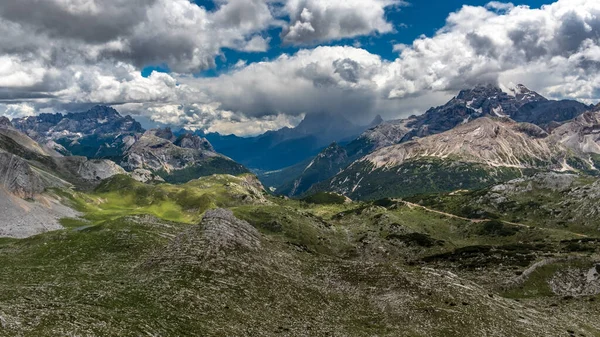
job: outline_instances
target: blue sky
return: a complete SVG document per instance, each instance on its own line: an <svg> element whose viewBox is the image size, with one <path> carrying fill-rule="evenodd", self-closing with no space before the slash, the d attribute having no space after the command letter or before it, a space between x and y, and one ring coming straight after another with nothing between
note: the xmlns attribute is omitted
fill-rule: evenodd
<svg viewBox="0 0 600 337"><path fill-rule="evenodd" d="M121 0L95 0L95 12L73 11L65 1L3 0L0 4L0 64L0 115L17 117L47 112L83 111L96 104L111 105L120 112L165 125L193 128L226 134L253 135L298 124L307 114L340 113L353 122L364 123L379 115L388 120L422 113L431 107L445 103L459 91L480 84L494 84L506 90L519 82L551 99L573 99L596 105L600 98L600 0L516 0L512 3L480 0L214 0L182 0L125 1Z"/></svg>
<svg viewBox="0 0 600 337"><path fill-rule="evenodd" d="M394 60L399 54L393 51L393 45L399 43L410 44L421 35L431 36L440 28L444 26L445 21L449 14L458 10L465 5L478 6L484 6L490 2L489 0L417 0L402 8L393 8L386 10L386 18L396 26L396 32L378 35L363 36L331 42L318 45L359 45L364 49L387 60ZM268 52L261 52L247 53L225 48L222 51L224 56L216 59L217 67L205 70L194 75L200 77L209 77L216 76L230 70L240 59L250 63L273 59L284 53L293 54L301 47L282 45L280 37L281 28L272 28L263 34L271 39ZM539 8L543 5L552 3L552 1L544 0L511 1L516 5L526 5L532 8ZM142 71L143 76L148 76L152 71L169 72L169 67L165 64L146 66ZM215 10L215 3L209 0L196 0L195 3L209 10Z"/></svg>

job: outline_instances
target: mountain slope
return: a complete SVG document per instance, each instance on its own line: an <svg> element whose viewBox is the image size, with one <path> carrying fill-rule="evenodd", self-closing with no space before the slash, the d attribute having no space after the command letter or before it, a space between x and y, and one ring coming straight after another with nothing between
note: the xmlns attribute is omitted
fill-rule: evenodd
<svg viewBox="0 0 600 337"><path fill-rule="evenodd" d="M145 169L156 173L168 182L177 183L183 183L198 177L217 173L224 174L240 174L248 172L244 167L228 158L213 151L210 142L196 135L186 134L176 137L168 130L160 129L148 130L124 152L121 164L124 168L130 171L137 169Z"/></svg>
<svg viewBox="0 0 600 337"><path fill-rule="evenodd" d="M509 119L483 117L443 133L380 149L355 162L328 182L317 186L316 189L329 189L356 198L377 198L387 196L406 196L415 194L448 191L459 189L476 189L535 171L564 171L581 172L598 174L597 164L600 152L598 132L600 125L599 112L588 112L556 129L549 135L543 130L535 125L515 122Z"/></svg>
<svg viewBox="0 0 600 337"><path fill-rule="evenodd" d="M481 117L510 117L523 122L527 122L541 126L545 128L554 127L581 114L591 108L584 104L574 101L556 101L548 100L537 93L528 89L524 85L519 85L506 91L492 85L482 85L471 89L460 91L458 95L442 106L432 108L421 115L399 120L384 122L364 132L360 137L345 146L347 162L343 164L339 164L340 157L332 158L332 163L322 165L326 167L336 167L336 169L321 175L331 177L338 173L337 167L349 165L354 161L367 154L384 147L409 141L413 139L436 134L450 130L460 125ZM292 190L288 188L299 181L317 183L323 180L312 180L301 172L299 176L291 174L302 170L294 169L287 172L282 172L278 181L269 179L281 193L291 196L304 193L306 189Z"/></svg>
<svg viewBox="0 0 600 337"><path fill-rule="evenodd" d="M2 124L0 130L0 236L17 237L25 237L62 228L59 222L60 218L77 216L77 212L62 204L62 198L58 195L47 190L51 188L70 188L77 186L83 189L91 189L102 179L121 173L126 173L123 169L114 163L107 160L89 160L84 157L65 157L37 143L26 135L19 132L7 124Z"/></svg>

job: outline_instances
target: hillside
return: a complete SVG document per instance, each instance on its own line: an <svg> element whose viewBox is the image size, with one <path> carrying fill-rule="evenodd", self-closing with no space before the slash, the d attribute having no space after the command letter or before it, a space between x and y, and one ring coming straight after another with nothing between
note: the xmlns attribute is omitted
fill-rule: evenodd
<svg viewBox="0 0 600 337"><path fill-rule="evenodd" d="M344 152L343 156L329 156L326 149L319 154L322 174L318 176L307 176L304 169L300 170L293 167L284 170L274 177L270 174L268 180L282 195L295 196L303 194L313 185L323 185L325 180L332 177L356 160L382 148L441 133L482 117L507 117L519 122L527 122L541 127L547 131L588 111L591 107L576 101L559 101L549 100L522 85L518 85L506 91L492 85L481 85L470 89L460 91L458 95L443 105L429 109L421 115L413 116L403 119L384 122L364 132L361 136L345 145L339 153ZM321 159L324 157L330 158L328 163ZM289 186L305 186L294 189Z"/></svg>
<svg viewBox="0 0 600 337"><path fill-rule="evenodd" d="M91 189L103 179L116 174L125 173L123 169L114 163L106 160L89 160L83 157L65 157L46 147L39 144L27 136L12 128L10 124L6 123L0 126L0 236L17 237L26 237L32 235L62 228L59 222L60 218L76 216L78 213L63 204L63 199L50 190L57 188L67 188L78 187L82 189Z"/></svg>
<svg viewBox="0 0 600 337"><path fill-rule="evenodd" d="M597 143L598 113L590 112L580 116L556 129L549 134L535 125L515 122L509 119L482 117L443 133L392 146L382 148L355 162L328 182L315 187L319 189L329 189L349 196L353 198L370 199L389 196L400 197L424 193L451 191L461 189L476 189L538 171L567 171L597 174L596 162L600 153Z"/></svg>
<svg viewBox="0 0 600 337"><path fill-rule="evenodd" d="M136 336L142 334L174 336L185 334L212 335L281 335L422 336L555 336L573 334L594 335L599 334L596 280L580 281L571 271L593 269L594 263L586 254L564 249L580 235L565 229L527 228L500 223L500 233L497 224L450 217L397 201L383 200L373 203L315 204L269 197L252 176L210 176L181 185L147 185L120 175L104 181L93 193L62 192L82 214L82 218L62 220L65 229L22 240L0 240L0 260L5 272L0 275L0 300L3 331L10 335L107 335ZM571 281L583 282L585 292L569 285ZM563 259L572 261L567 267Z"/></svg>

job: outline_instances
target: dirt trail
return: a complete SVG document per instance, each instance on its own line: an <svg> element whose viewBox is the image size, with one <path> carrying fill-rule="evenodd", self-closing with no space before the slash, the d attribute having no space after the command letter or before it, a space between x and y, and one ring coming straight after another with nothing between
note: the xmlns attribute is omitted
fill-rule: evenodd
<svg viewBox="0 0 600 337"><path fill-rule="evenodd" d="M473 223L479 223L489 221L492 219L472 219L441 211L433 209L420 205L413 203L407 201L401 200L404 204L411 208L420 208L426 211L446 216L452 218L459 219L472 222ZM532 228L532 226L526 225L524 224L511 222L502 220L497 220L507 224L527 228ZM571 232L569 232L577 236L582 237L587 237L587 235Z"/></svg>

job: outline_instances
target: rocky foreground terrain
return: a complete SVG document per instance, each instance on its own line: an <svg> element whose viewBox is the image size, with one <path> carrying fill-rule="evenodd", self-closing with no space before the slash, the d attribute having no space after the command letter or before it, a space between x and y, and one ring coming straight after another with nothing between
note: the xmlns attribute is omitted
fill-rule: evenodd
<svg viewBox="0 0 600 337"><path fill-rule="evenodd" d="M214 175L179 185L141 183L124 174L104 180L93 192L57 191L82 216L62 219L63 229L20 240L8 239L0 240L0 335L7 336L241 336L598 336L600 331L597 317L600 313L597 241L600 237L594 228L545 226L532 215L525 226L505 220L472 219L401 200L384 199L373 202L352 202L330 193L302 201L269 196L254 176Z"/></svg>

